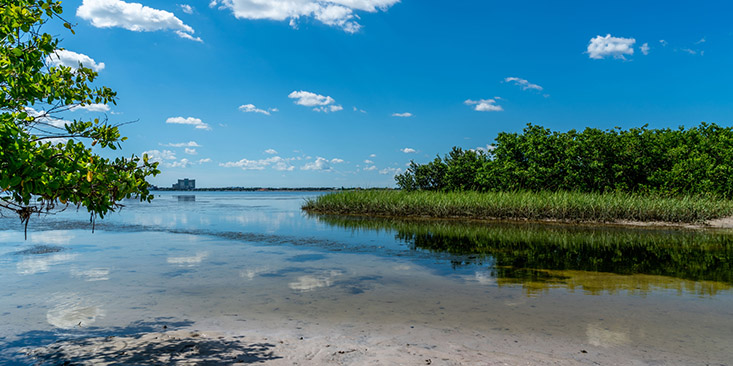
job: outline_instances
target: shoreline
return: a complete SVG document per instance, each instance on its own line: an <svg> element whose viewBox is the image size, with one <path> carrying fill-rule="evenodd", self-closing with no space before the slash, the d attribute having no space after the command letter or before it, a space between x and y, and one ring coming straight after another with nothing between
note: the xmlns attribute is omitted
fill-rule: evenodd
<svg viewBox="0 0 733 366"><path fill-rule="evenodd" d="M632 228L637 227L654 228L658 228L662 229L667 228L701 230L712 229L724 230L733 229L733 216L726 217L710 220L700 223L673 222L663 221L645 221L623 220L614 221L610 222L606 221L595 221L587 220L583 221L552 219L497 218L480 218L453 216L447 217L419 216L408 216L333 212L322 210L303 209L307 214L316 216L320 215L331 216L345 216L357 218L375 218L401 220L409 220L429 222L434 221L448 221L491 224L492 223L527 224L556 225L561 225L591 227L603 226L608 227L625 227Z"/></svg>

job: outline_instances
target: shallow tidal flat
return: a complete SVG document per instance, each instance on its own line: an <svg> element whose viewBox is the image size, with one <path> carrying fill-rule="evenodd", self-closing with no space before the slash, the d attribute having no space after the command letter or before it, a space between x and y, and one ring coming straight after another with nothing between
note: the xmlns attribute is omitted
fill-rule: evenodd
<svg viewBox="0 0 733 366"><path fill-rule="evenodd" d="M83 364L166 362L176 363L271 364L528 364L725 364L733 358L733 306L731 265L733 233L722 231L638 228L634 229L577 227L565 225L519 225L363 219L300 214L303 193L213 193L180 199L175 193L159 196L150 206L132 203L120 213L107 217L91 234L86 215L71 212L32 221L28 241L24 241L16 220L0 219L0 363Z"/></svg>

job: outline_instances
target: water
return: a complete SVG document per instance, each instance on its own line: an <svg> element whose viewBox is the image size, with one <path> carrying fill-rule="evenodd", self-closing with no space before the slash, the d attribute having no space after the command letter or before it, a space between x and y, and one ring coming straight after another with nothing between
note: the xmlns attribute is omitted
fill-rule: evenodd
<svg viewBox="0 0 733 366"><path fill-rule="evenodd" d="M27 362L18 352L19 348L39 346L70 337L135 334L145 331L180 328L215 329L227 332L275 333L287 330L308 337L323 329L351 336L373 337L397 330L406 337L429 334L438 342L476 343L476 348L488 346L488 338L515 352L530 351L583 361L586 354L637 361L641 364L728 364L733 358L733 270L733 234L726 232L532 225L379 220L305 215L299 208L305 198L320 193L264 192L207 192L185 193L163 192L150 204L127 201L125 209L98 221L93 234L87 214L70 209L60 214L31 219L27 241L16 217L0 217L0 363Z"/></svg>

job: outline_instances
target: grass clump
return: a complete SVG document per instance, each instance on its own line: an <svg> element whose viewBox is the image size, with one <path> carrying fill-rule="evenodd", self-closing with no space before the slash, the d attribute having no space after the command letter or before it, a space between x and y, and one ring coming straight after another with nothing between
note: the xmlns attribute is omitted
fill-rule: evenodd
<svg viewBox="0 0 733 366"><path fill-rule="evenodd" d="M733 215L733 201L696 196L666 197L628 193L587 193L562 191L552 192L547 191L481 192L468 191L460 192L363 190L333 193L307 200L302 208L309 212L318 213L397 217L451 218L474 219L553 220L576 222L605 222L609 223L623 221L653 222L658 221L677 223L702 223L706 221Z"/></svg>

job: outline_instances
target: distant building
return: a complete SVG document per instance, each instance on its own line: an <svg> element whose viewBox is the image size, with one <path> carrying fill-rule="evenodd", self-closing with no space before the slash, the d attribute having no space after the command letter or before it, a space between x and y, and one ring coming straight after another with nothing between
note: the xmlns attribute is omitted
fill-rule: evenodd
<svg viewBox="0 0 733 366"><path fill-rule="evenodd" d="M195 189L195 179L189 179L185 178L187 179L180 179L179 178L178 183L172 185L172 188L178 190L191 190Z"/></svg>

